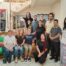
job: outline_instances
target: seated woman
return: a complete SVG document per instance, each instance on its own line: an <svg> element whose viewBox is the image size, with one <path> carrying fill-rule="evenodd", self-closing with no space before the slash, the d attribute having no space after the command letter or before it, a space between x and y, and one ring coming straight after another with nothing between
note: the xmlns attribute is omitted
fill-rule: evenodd
<svg viewBox="0 0 66 66"><path fill-rule="evenodd" d="M36 48L37 52L36 50L33 54L35 59L35 62L40 62L38 63L42 64L46 61L47 55L47 48L45 38L44 34L41 34L40 38L41 39L37 41Z"/></svg>
<svg viewBox="0 0 66 66"><path fill-rule="evenodd" d="M14 36L16 37L17 44L14 48L15 61L17 64L18 60L18 56L20 55L21 62L22 60L23 62L22 56L24 51L23 48L24 41L23 36L23 30L18 30L18 35Z"/></svg>

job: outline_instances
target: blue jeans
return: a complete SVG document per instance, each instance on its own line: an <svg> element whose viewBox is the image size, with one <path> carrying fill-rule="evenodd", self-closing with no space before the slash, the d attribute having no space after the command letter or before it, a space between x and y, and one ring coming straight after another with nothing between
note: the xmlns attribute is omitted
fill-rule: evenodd
<svg viewBox="0 0 66 66"><path fill-rule="evenodd" d="M17 46L15 46L14 49L14 53L15 57L18 57L19 55L22 56L24 51L23 47Z"/></svg>
<svg viewBox="0 0 66 66"><path fill-rule="evenodd" d="M11 61L12 56L13 52L9 51L8 49L4 47L3 53L4 59L8 61L9 59Z"/></svg>

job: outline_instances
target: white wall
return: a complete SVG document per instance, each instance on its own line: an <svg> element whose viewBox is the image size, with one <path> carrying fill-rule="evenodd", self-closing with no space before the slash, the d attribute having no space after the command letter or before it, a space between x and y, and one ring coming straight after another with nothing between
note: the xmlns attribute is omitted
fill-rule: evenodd
<svg viewBox="0 0 66 66"><path fill-rule="evenodd" d="M54 12L55 16L55 18L60 19L61 7L61 2L59 1L55 3L51 6L51 11Z"/></svg>
<svg viewBox="0 0 66 66"><path fill-rule="evenodd" d="M65 17L66 17L66 0L61 0L61 18L60 19L61 19L61 21L63 22ZM61 23L62 24L62 23ZM63 25L62 26L63 26Z"/></svg>
<svg viewBox="0 0 66 66"><path fill-rule="evenodd" d="M51 11L54 12L55 16L55 18L59 20L59 24L61 27L62 28L63 28L61 22L61 1L62 0L58 1L51 6Z"/></svg>
<svg viewBox="0 0 66 66"><path fill-rule="evenodd" d="M55 18L59 19L59 23L62 29L63 27L64 22L63 24L64 20L65 16L66 18L66 0L61 0L59 1L52 6L52 10L55 14Z"/></svg>
<svg viewBox="0 0 66 66"><path fill-rule="evenodd" d="M18 13L18 14L22 15L20 14L25 15L26 13L27 12L31 12L32 15L37 14L47 14L51 11L51 7L49 6L37 7L30 7L30 6L26 9L25 9L22 11Z"/></svg>

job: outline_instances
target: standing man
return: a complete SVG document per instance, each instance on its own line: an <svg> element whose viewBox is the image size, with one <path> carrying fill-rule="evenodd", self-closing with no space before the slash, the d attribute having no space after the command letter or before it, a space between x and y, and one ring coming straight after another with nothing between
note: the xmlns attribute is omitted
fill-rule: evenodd
<svg viewBox="0 0 66 66"><path fill-rule="evenodd" d="M41 14L40 19L42 22L44 27L45 27L46 21L44 18L44 15L42 15Z"/></svg>
<svg viewBox="0 0 66 66"><path fill-rule="evenodd" d="M35 32L36 31L38 26L37 15L34 15L34 17L32 23L32 32Z"/></svg>
<svg viewBox="0 0 66 66"><path fill-rule="evenodd" d="M51 44L49 36L51 28L53 27L54 18L54 14L53 13L49 13L48 20L45 25L46 31L47 42L48 52L49 54L49 50L51 49Z"/></svg>
<svg viewBox="0 0 66 66"><path fill-rule="evenodd" d="M58 20L56 18L54 21L54 25L51 30L50 33L49 38L50 36L51 44L51 58L49 59L55 59L55 63L56 62L59 60L60 52L60 38L62 34L62 31L58 24Z"/></svg>

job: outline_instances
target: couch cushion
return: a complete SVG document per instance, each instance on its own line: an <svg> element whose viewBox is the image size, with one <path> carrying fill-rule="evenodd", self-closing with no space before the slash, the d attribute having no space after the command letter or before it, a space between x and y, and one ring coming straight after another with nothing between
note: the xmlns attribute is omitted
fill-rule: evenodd
<svg viewBox="0 0 66 66"><path fill-rule="evenodd" d="M3 47L0 47L0 55L3 54Z"/></svg>
<svg viewBox="0 0 66 66"><path fill-rule="evenodd" d="M3 42L4 41L4 37L1 37L0 35L0 42Z"/></svg>

